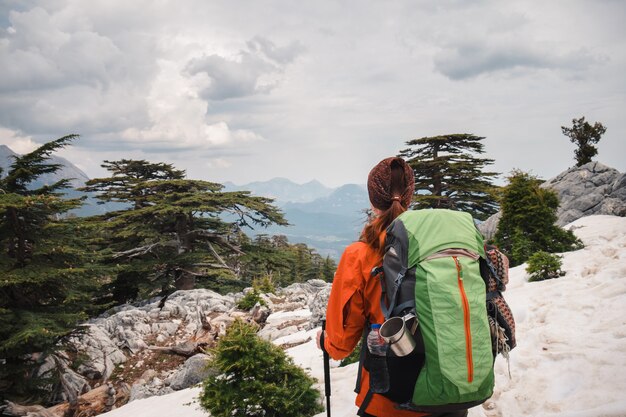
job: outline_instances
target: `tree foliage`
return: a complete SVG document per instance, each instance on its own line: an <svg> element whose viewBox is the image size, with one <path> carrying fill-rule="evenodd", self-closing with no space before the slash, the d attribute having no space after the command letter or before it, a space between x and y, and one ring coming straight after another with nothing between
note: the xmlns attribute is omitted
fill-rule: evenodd
<svg viewBox="0 0 626 417"><path fill-rule="evenodd" d="M539 281L549 279L557 278L566 274L561 270L562 262L562 256L552 254L542 251L538 251L531 256L528 260L528 264L525 272L530 273L529 282Z"/></svg>
<svg viewBox="0 0 626 417"><path fill-rule="evenodd" d="M493 164L493 159L481 158L477 155L484 154L484 145L480 142L485 138L469 134L451 134L446 135L416 139L406 142L410 147L400 152L399 156L404 157L415 172L415 189L414 206L419 209L424 208L447 208L469 212L476 218L483 220L497 211L497 203L493 193L495 187L492 182L499 173L484 171L485 166Z"/></svg>
<svg viewBox="0 0 626 417"><path fill-rule="evenodd" d="M127 208L108 213L97 220L104 233L103 248L109 262L120 265L120 270L110 287L110 294L114 301L119 303L141 297L166 294L175 289L187 289L204 285L211 281L234 279L236 274L229 264L229 257L241 254L237 237L241 227L265 226L275 223L285 226L286 222L278 209L271 204L271 199L253 196L247 191L225 192L221 184L198 180L186 179L184 171L178 170L169 164L130 160L106 161L103 166L111 173L111 177L91 179L82 190L100 193L98 197L101 201L123 203Z"/></svg>
<svg viewBox="0 0 626 417"><path fill-rule="evenodd" d="M557 217L556 213L559 203L557 195L554 191L540 187L542 181L527 173L517 170L508 177L508 185L501 190L500 201L502 214L495 237L495 243L508 254L512 267L524 262L534 253L541 250L548 252L563 252L579 248L582 244L571 231L566 231L555 224Z"/></svg>
<svg viewBox="0 0 626 417"><path fill-rule="evenodd" d="M246 417L253 416L276 417L291 417L310 416L322 411L319 391L313 387L315 381L300 368L296 366L283 350L269 342L257 337L255 327L240 320L236 320L219 342L214 352L214 358L210 366L217 371L217 375L211 376L205 381L199 403L215 417Z"/></svg>
<svg viewBox="0 0 626 417"><path fill-rule="evenodd" d="M575 151L575 158L577 162L576 166L581 166L592 161L592 159L598 152L597 148L594 145L598 143L602 135L606 132L606 128L601 123L596 122L592 125L585 121L585 117L580 117L582 118L572 120L572 126L571 128L563 126L561 128L564 135L570 138L571 142L577 145L577 149Z"/></svg>
<svg viewBox="0 0 626 417"><path fill-rule="evenodd" d="M246 311L251 309L258 303L261 305L266 305L265 301L261 298L259 290L253 285L253 288L242 297L237 304L237 308L241 310L246 310Z"/></svg>
<svg viewBox="0 0 626 417"><path fill-rule="evenodd" d="M94 255L87 244L86 228L76 219L64 219L62 215L82 204L80 199L62 199L62 192L69 184L69 178L37 188L31 185L42 175L56 172L61 166L47 162L51 154L76 139L78 135L69 135L50 142L23 156L16 156L5 176L0 181L0 272L0 355L6 362L0 369L0 391L18 395L27 389L21 385L36 381L24 376L25 369L33 362L35 353L46 353L54 349L58 340L73 330L81 320L85 320L92 309L92 296L97 284L96 278L100 272Z"/></svg>
<svg viewBox="0 0 626 417"><path fill-rule="evenodd" d="M332 281L337 264L329 257L324 258L313 249L304 244L290 244L285 236L281 235L271 236L261 234L252 239L245 239L241 247L243 254L238 260L237 268L241 276L252 280L268 278L276 285L283 287L296 282L303 282L313 279L321 279L328 282Z"/></svg>

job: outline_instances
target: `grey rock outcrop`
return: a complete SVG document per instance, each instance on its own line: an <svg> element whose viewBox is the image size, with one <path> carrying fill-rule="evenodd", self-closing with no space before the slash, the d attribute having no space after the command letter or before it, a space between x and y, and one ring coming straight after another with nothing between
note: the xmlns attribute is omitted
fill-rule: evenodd
<svg viewBox="0 0 626 417"><path fill-rule="evenodd" d="M207 354L197 354L188 359L183 365L183 366L174 372L165 382L174 390L180 390L190 387L203 381L212 374L212 370L208 366L210 358Z"/></svg>
<svg viewBox="0 0 626 417"><path fill-rule="evenodd" d="M52 380L58 379L60 383L56 384L51 384L51 400L55 402L60 402L74 400L81 394L90 390L92 388L86 378L70 368L70 361L68 356L63 352L58 353L46 357L43 364L38 370L38 375L43 378L49 378Z"/></svg>
<svg viewBox="0 0 626 417"><path fill-rule="evenodd" d="M582 217L597 214L626 216L626 175L613 168L608 167L598 162L591 162L579 167L573 167L540 185L556 192L559 198L560 205L557 211L557 224L562 227ZM492 238L495 234L501 213L497 213L478 226L479 229L486 239Z"/></svg>
<svg viewBox="0 0 626 417"><path fill-rule="evenodd" d="M75 371L70 369L68 355L62 355L54 360L50 359L40 368L39 373L52 372L61 368L61 376L65 382L63 391L53 394L60 400L65 400L90 389L87 380L105 382L110 378L114 370L133 357L140 358L139 362L135 361L135 368L146 359L150 351L149 347L153 342L174 346L194 338L202 331L206 332L203 326L213 318L234 314L234 298L208 290L177 291L170 295L161 308L159 307L160 299L154 299L138 305L125 305L117 307L103 316L94 319L84 325L84 330L67 339L67 343L80 359ZM198 358L181 367L173 382L173 386L169 383L165 383L166 375L153 375L147 380L140 380L132 386L130 397L135 399L168 393L178 389L200 374L199 367L191 367L198 362ZM221 322L217 320L211 324L216 330L223 330Z"/></svg>
<svg viewBox="0 0 626 417"><path fill-rule="evenodd" d="M304 283L293 284L281 291L282 299L280 303L273 302L273 313L267 318L264 328L258 332L259 337L270 340L279 345L291 345L301 343L306 340L301 337L291 338L291 336L297 333L301 334L319 325L326 312L326 306L331 284L321 280L311 280Z"/></svg>
<svg viewBox="0 0 626 417"><path fill-rule="evenodd" d="M324 318L325 320L327 306L331 288L332 286L330 283L325 286L319 291L310 303L309 308L311 312L310 328L314 328L320 326Z"/></svg>
<svg viewBox="0 0 626 417"><path fill-rule="evenodd" d="M293 334L306 332L312 328L310 309L318 311L317 315L323 314L331 285L321 280L314 280L303 283L293 284L272 294L260 294L267 305L258 305L248 312L236 309L237 300L243 297L243 293L223 295L204 289L178 291L172 294L163 302L158 298L146 301L139 304L119 306L83 325L83 330L65 340L71 355L60 353L56 358L49 358L39 370L41 374L58 374L64 381L62 388L53 394L58 401L67 401L93 388L117 381L128 383L130 401L165 394L192 386L207 378L211 371L207 366L209 355L193 353L201 351L225 334L227 328L236 318L260 324L262 328L258 335L279 345L305 343L305 337L291 338ZM181 356L193 355L181 364ZM170 362L172 366L164 366L163 362Z"/></svg>
<svg viewBox="0 0 626 417"><path fill-rule="evenodd" d="M149 398L149 397L165 395L174 392L172 388L164 384L162 380L156 377L148 383L137 383L132 386L130 393L129 402L140 399Z"/></svg>
<svg viewBox="0 0 626 417"><path fill-rule="evenodd" d="M322 280L314 279L306 282L293 284L284 289L282 292L286 297L287 301L296 304L300 304L305 307L307 307L318 293L322 289L329 285L329 284Z"/></svg>
<svg viewBox="0 0 626 417"><path fill-rule="evenodd" d="M497 230L497 227L501 217L501 211L498 212L491 216L486 220L478 225L478 228L486 239L492 238L495 234Z"/></svg>
<svg viewBox="0 0 626 417"><path fill-rule="evenodd" d="M69 343L76 347L79 352L90 359L79 364L77 371L81 374L92 380L102 379L107 380L112 373L116 365L126 361L127 357L112 339L109 333L99 326L91 324L86 326L86 331L79 336L70 337Z"/></svg>
<svg viewBox="0 0 626 417"><path fill-rule="evenodd" d="M560 202L557 214L557 224L563 226L585 216L600 214L622 216L626 216L626 174L621 173L615 169L606 166L598 162L591 162L579 167L571 168L541 185L557 192Z"/></svg>

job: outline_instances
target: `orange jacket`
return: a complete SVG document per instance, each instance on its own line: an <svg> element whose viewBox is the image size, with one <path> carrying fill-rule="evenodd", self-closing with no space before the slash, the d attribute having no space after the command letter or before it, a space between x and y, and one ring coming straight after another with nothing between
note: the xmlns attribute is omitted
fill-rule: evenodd
<svg viewBox="0 0 626 417"><path fill-rule="evenodd" d="M347 247L342 256L335 275L327 307L326 322L326 335L324 341L324 346L326 350L333 359L343 359L351 353L361 338L367 318L370 323L382 323L385 319L380 307L381 289L378 277L371 278L371 270L381 264L381 256L364 243L356 242ZM428 415L396 409L395 403L383 396L375 394L365 412L378 417L417 417ZM369 388L369 375L366 369L362 369L361 388L356 399L356 405L360 406Z"/></svg>

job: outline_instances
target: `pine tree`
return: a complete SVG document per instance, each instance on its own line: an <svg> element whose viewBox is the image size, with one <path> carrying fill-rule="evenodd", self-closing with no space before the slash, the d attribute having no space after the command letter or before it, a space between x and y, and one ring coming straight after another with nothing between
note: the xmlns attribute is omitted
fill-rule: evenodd
<svg viewBox="0 0 626 417"><path fill-rule="evenodd" d="M502 214L495 237L495 242L509 257L512 267L524 262L534 253L540 251L551 252L563 252L579 248L582 244L571 231L566 231L555 224L557 217L556 213L559 203L557 195L554 191L540 187L543 181L527 173L520 171L514 171L508 178L509 183L501 191L500 201Z"/></svg>
<svg viewBox="0 0 626 417"><path fill-rule="evenodd" d="M266 226L275 223L285 226L286 222L278 209L271 205L271 199L253 196L247 191L223 192L221 184L185 178L185 173L168 164L129 160L105 161L103 165L112 175L108 177L89 180L83 190L97 192L101 201L122 203L126 209L108 213L99 219L106 236L103 249L111 263L119 264L121 269L111 286L111 296L115 302L120 303L136 298L167 294L174 289L189 289L196 285L203 286L214 284L221 280L234 279L235 275L227 257L240 253L236 239L240 227Z"/></svg>
<svg viewBox="0 0 626 417"><path fill-rule="evenodd" d="M585 117L580 117L582 118L572 120L572 128L561 126L562 132L565 136L569 137L571 142L577 145L577 148L575 152L575 158L577 162L576 166L581 166L592 161L592 157L596 155L598 152L597 148L593 145L598 143L602 135L606 132L606 128L601 123L597 122L592 125L585 121Z"/></svg>
<svg viewBox="0 0 626 417"><path fill-rule="evenodd" d="M478 219L484 220L497 211L497 203L493 193L495 188L492 181L499 173L484 171L485 166L493 163L492 159L480 158L476 155L484 154L484 145L480 142L485 138L467 134L451 134L439 136L419 138L406 142L410 147L400 152L399 156L404 157L415 172L415 191L414 204L415 208L448 208L468 212Z"/></svg>
<svg viewBox="0 0 626 417"><path fill-rule="evenodd" d="M314 271L315 267L312 262L312 254L310 250L306 245L301 243L294 244L295 257L294 262L295 260L296 271L295 282L304 282L310 279L317 278Z"/></svg>
<svg viewBox="0 0 626 417"><path fill-rule="evenodd" d="M334 278L334 276L336 269L336 263L329 257L331 256L327 256L324 261L322 269L322 274L323 278L322 279L327 282L332 282Z"/></svg>
<svg viewBox="0 0 626 417"><path fill-rule="evenodd" d="M256 327L237 319L220 339L214 351L213 359L210 366L217 372L205 381L199 400L202 407L216 417L248 417L253 416L276 417L290 417L311 416L323 410L319 401L320 393L314 386L315 381L300 368L294 364L292 359L280 348L258 337Z"/></svg>
<svg viewBox="0 0 626 417"><path fill-rule="evenodd" d="M289 270L291 263L290 246L285 237L271 237L265 234L261 234L241 246L243 254L240 258L240 275L245 278L253 280L268 277L277 285L283 286L289 283Z"/></svg>
<svg viewBox="0 0 626 417"><path fill-rule="evenodd" d="M41 358L56 348L56 343L76 327L78 323L88 317L96 284L98 268L86 242L85 229L77 219L63 219L62 215L82 204L81 199L63 199L61 191L69 186L69 178L37 188L32 185L41 175L57 172L61 165L47 163L52 152L67 145L79 136L69 135L48 143L25 155L15 157L5 177L0 179L0 273L0 356L6 363L0 367L0 391L16 396L33 391L38 381L24 376L37 355Z"/></svg>
<svg viewBox="0 0 626 417"><path fill-rule="evenodd" d="M242 277L247 277L254 280L269 276L275 284L283 287L295 282L301 282L311 279L321 279L332 282L336 265L334 261L328 257L324 259L313 249L302 243L290 244L284 235L270 236L261 234L256 236L254 240L250 240L242 246L243 255L239 258L239 271Z"/></svg>

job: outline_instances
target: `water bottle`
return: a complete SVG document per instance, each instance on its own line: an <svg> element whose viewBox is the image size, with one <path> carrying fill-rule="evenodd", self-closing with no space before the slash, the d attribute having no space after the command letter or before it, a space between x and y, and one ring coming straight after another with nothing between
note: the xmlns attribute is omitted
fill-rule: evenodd
<svg viewBox="0 0 626 417"><path fill-rule="evenodd" d="M380 335L380 330L381 324L372 324L371 329L368 335L367 340L367 346L369 351L372 355L381 356L386 356L388 345Z"/></svg>
<svg viewBox="0 0 626 417"><path fill-rule="evenodd" d="M366 360L366 367L370 374L370 389L372 392L381 394L388 392L390 385L389 376L387 366L387 360L386 356L388 345L380 335L379 330L382 324L372 324L366 341L369 354Z"/></svg>

